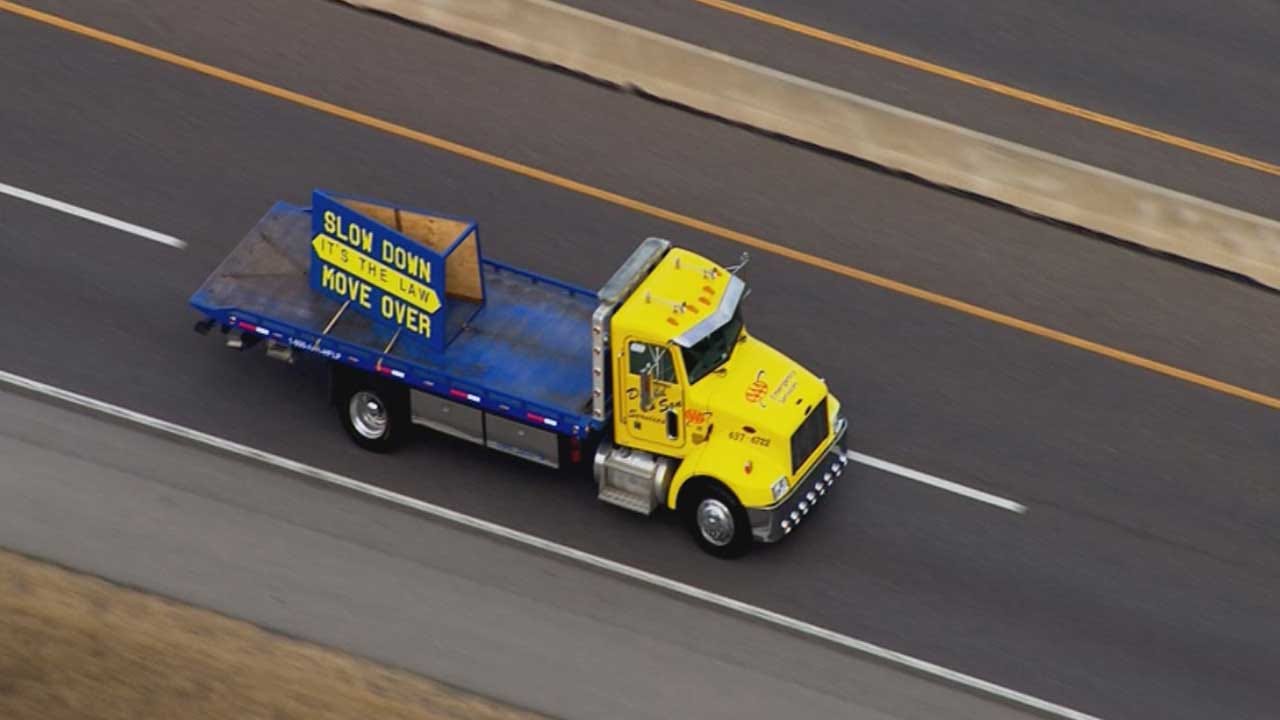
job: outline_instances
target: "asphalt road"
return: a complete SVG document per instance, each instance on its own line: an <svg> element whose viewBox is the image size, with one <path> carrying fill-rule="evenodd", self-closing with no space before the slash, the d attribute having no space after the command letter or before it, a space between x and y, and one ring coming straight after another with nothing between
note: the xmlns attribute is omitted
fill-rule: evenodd
<svg viewBox="0 0 1280 720"><path fill-rule="evenodd" d="M885 0L853 3L836 0L738 0L738 4L973 75L1274 164L1280 163L1280 143L1274 118L1280 92L1280 5L1250 0L1227 0L1210 4L1151 0L1117 3L1104 0L1064 3L1047 0L986 0L976 3L941 3L928 0ZM708 7L691 0L562 0L564 3L983 132L1274 218L1280 178L1109 128Z"/></svg>
<svg viewBox="0 0 1280 720"><path fill-rule="evenodd" d="M854 720L926 720L940 716L986 720L1025 720L1030 714L754 621L718 613L708 607L490 537L245 461L23 395L0 390L0 501L5 509L1 545L256 623L286 634L332 645L558 718L646 718L839 717Z"/></svg>
<svg viewBox="0 0 1280 720"><path fill-rule="evenodd" d="M405 201L481 220L486 253L588 286L600 285L642 236L660 234L722 259L740 250L729 243L1 13L4 181L182 237L191 245L183 252L0 197L0 286L15 318L0 349L0 367L349 475L698 585L1104 717L1269 717L1274 707L1278 551L1277 414L1272 410L774 257L758 255L747 270L753 331L820 372L852 408L856 449L1026 503L1030 512L1017 516L864 468L788 541L733 564L702 557L672 519L647 520L597 505L590 485L431 435L397 457L372 457L349 446L324 402L322 373L228 352L192 333L185 299L274 199L301 201L316 186ZM1275 295L788 146L335 5L261 2L217 6L183 0L128 6L46 1L79 20L556 172L1272 394L1279 392Z"/></svg>

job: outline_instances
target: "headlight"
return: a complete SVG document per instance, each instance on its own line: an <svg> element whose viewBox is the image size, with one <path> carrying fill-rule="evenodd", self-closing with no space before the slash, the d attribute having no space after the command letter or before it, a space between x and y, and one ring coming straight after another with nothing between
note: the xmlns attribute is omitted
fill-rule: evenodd
<svg viewBox="0 0 1280 720"><path fill-rule="evenodd" d="M788 481L785 475L778 478L773 484L771 488L773 500L777 501L787 494L788 486Z"/></svg>

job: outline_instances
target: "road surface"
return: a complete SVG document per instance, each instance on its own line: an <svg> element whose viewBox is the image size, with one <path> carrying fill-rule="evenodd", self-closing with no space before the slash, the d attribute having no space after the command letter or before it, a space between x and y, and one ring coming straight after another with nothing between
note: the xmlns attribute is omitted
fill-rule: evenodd
<svg viewBox="0 0 1280 720"><path fill-rule="evenodd" d="M740 718L745 716L838 717L860 720L960 717L976 720L1021 720L1035 716L757 622L725 615L700 604L379 502L361 498L279 471L8 390L0 392L0 503L5 509L0 545L231 615L297 637L335 646L555 717L568 718Z"/></svg>
<svg viewBox="0 0 1280 720"><path fill-rule="evenodd" d="M14 319L0 351L0 367L351 476L702 587L1103 717L1266 717L1275 705L1277 535L1277 411L762 252L747 267L752 331L820 372L852 409L852 445L859 451L1024 503L1021 516L865 467L784 543L734 564L699 554L673 518L647 520L599 505L589 484L429 435L395 457L372 457L349 445L324 401L322 372L222 350L215 339L192 334L188 296L275 199L305 201L313 186L402 201L479 220L487 254L588 286L601 285L641 238L656 233L728 262L742 246L1 12L0 34L6 45L3 181L180 237L190 245L182 251L0 196L0 283ZM1277 295L722 125L340 6L307 2L212 4L182 0L121 6L84 2L38 2L94 26L572 178L1272 395L1280 394ZM352 501L329 493L336 513Z"/></svg>

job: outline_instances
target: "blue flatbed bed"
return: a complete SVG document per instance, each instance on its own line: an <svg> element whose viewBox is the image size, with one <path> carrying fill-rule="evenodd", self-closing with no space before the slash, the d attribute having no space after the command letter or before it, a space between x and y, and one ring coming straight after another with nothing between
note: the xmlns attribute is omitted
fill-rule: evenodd
<svg viewBox="0 0 1280 720"><path fill-rule="evenodd" d="M449 339L443 350L435 350L359 313L344 310L343 303L313 290L308 281L313 217L310 209L279 202L266 214L194 294L189 302L212 322L235 331L254 334L292 348L316 353L340 364L398 380L415 389L566 436L585 437L602 426L591 415L591 316L598 304L596 293L486 259L479 260L485 299L475 312L450 312L445 330Z"/></svg>

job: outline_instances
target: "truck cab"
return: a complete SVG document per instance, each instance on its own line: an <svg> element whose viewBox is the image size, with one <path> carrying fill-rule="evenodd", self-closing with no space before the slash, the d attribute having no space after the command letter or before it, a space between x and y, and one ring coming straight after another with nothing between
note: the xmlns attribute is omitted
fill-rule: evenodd
<svg viewBox="0 0 1280 720"><path fill-rule="evenodd" d="M597 450L593 466L601 500L646 514L661 506L680 512L705 550L724 557L743 554L754 541L774 542L792 531L846 469L847 459L839 446L847 427L839 401L818 377L748 332L740 306L747 289L738 274L686 249L674 248L664 239L647 239L600 292L601 304L592 319L596 416L611 414L611 436ZM605 397L612 397L612 408L605 409Z"/></svg>

